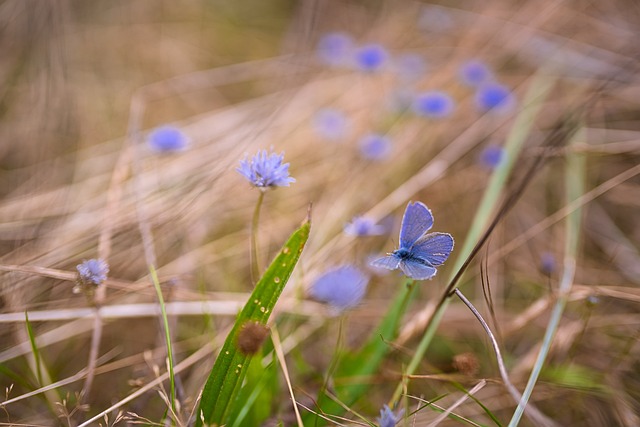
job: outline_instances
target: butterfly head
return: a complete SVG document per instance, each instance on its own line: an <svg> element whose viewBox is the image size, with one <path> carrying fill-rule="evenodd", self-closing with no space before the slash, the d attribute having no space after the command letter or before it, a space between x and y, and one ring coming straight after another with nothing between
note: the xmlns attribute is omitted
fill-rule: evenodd
<svg viewBox="0 0 640 427"><path fill-rule="evenodd" d="M393 252L393 255L402 260L409 258L410 258L411 254L411 253L408 249L404 248L399 248Z"/></svg>

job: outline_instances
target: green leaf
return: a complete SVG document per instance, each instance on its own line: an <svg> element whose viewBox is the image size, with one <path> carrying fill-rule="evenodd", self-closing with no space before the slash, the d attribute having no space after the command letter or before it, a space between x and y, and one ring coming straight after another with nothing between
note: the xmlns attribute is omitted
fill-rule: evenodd
<svg viewBox="0 0 640 427"><path fill-rule="evenodd" d="M294 232L258 282L247 302L239 315L218 356L203 390L201 400L196 417L196 426L201 426L205 423L219 425L228 424L228 417L231 409L247 371L253 354L245 348L243 352L238 345L238 337L245 327L252 324L265 325L301 254L309 235L310 223L308 219L303 225Z"/></svg>
<svg viewBox="0 0 640 427"><path fill-rule="evenodd" d="M585 366L574 364L568 364L566 365L559 365L546 367L541 374L541 379L566 387L576 389L596 391L604 391L603 380L604 375L600 372L596 371Z"/></svg>
<svg viewBox="0 0 640 427"><path fill-rule="evenodd" d="M248 425L262 425L265 420L271 415L274 399L278 394L279 387L277 365L273 360L268 366L264 367L262 357L254 357L249 366L248 372L233 409L230 416L232 421L231 427L240 427Z"/></svg>

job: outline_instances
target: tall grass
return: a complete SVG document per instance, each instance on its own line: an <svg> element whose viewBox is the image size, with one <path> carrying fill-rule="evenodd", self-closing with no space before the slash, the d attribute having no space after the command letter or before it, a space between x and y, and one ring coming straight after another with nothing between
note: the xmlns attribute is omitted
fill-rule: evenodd
<svg viewBox="0 0 640 427"><path fill-rule="evenodd" d="M0 384L6 392L1 402L0 422L18 425L242 425L380 425L379 417L398 417L400 425L640 425L637 364L639 228L635 220L639 197L637 70L637 6L632 2L474 2L453 8L420 2L153 2L50 2L33 9L30 2L10 0L0 5L0 82L0 176ZM433 230L454 235L455 250L431 281L410 281L400 273L372 270L368 261L398 247L401 210L412 200L426 203L436 219ZM326 271L343 264L354 265L369 278L366 296L355 308L340 312L309 297L307 289ZM285 153L295 184L259 195L235 169L243 157L270 148ZM334 30L350 38L355 50L374 43L386 49L382 68L348 59L327 64L315 51L323 35ZM460 79L460 67L471 59L485 63L494 81L511 90L511 108L488 110L478 88ZM281 260L281 248L312 204L314 229L303 228L305 251L275 287L275 265L262 271L266 260ZM109 276L90 300L73 292L79 262L98 257L109 262ZM184 152L157 153L146 144L150 130L167 123L180 129L192 142ZM251 355L236 351L238 335L250 317L270 337ZM413 102L417 94L445 92L456 104L451 114L432 114ZM316 113L325 109L337 111L346 119L336 138L319 133ZM344 225L360 214L385 228L382 234L360 237L344 233ZM388 137L390 150L375 160L362 154L361 138L369 133ZM493 166L479 161L488 145L504 148L504 159ZM268 297L268 313L247 312L257 292ZM490 318L491 342L473 314ZM477 313L452 298L458 286ZM488 307L479 291L483 282L491 288ZM492 345L505 361L498 367ZM517 402L508 381L522 396Z"/></svg>

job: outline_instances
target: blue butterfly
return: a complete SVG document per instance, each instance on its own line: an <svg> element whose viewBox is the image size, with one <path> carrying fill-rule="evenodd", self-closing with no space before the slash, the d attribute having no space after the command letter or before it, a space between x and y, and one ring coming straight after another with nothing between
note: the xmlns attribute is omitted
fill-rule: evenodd
<svg viewBox="0 0 640 427"><path fill-rule="evenodd" d="M452 252L454 241L451 235L446 233L426 233L433 225L433 217L426 205L420 202L408 203L403 218L400 233L400 247L393 252L372 262L372 266L393 270L400 268L406 276L418 280L431 279L437 272L436 267L442 265Z"/></svg>

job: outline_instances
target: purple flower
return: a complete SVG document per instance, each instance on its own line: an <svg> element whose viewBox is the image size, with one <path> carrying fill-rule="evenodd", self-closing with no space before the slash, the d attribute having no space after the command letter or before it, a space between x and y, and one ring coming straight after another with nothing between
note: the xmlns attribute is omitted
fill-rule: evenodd
<svg viewBox="0 0 640 427"><path fill-rule="evenodd" d="M500 146L496 145L489 145L484 148L480 154L479 160L480 164L489 169L493 169L497 168L500 164L506 157L506 152L504 148Z"/></svg>
<svg viewBox="0 0 640 427"><path fill-rule="evenodd" d="M149 147L154 151L160 153L167 153L178 152L186 150L190 143L190 139L178 128L171 126L163 126L155 129L149 134L147 141Z"/></svg>
<svg viewBox="0 0 640 427"><path fill-rule="evenodd" d="M545 252L541 254L540 261L540 268L543 273L549 275L555 271L556 267L556 259L552 252Z"/></svg>
<svg viewBox="0 0 640 427"><path fill-rule="evenodd" d="M335 32L324 35L320 40L317 49L317 54L321 61L331 66L342 66L347 65L354 45L352 38L346 34L338 32Z"/></svg>
<svg viewBox="0 0 640 427"><path fill-rule="evenodd" d="M354 58L356 67L362 71L367 72L375 72L380 70L385 64L388 58L387 51L380 44L370 44L362 47L355 52Z"/></svg>
<svg viewBox="0 0 640 427"><path fill-rule="evenodd" d="M386 230L384 226L376 224L372 219L365 217L359 216L355 216L351 222L345 225L344 230L345 233L350 235L359 237L379 235L384 234Z"/></svg>
<svg viewBox="0 0 640 427"><path fill-rule="evenodd" d="M348 130L349 125L348 120L342 112L334 109L327 108L319 111L314 115L313 123L315 130L322 138L329 140L336 141L344 138Z"/></svg>
<svg viewBox="0 0 640 427"><path fill-rule="evenodd" d="M469 86L477 87L493 79L492 73L485 63L478 60L471 60L463 63L459 70L459 75L463 83Z"/></svg>
<svg viewBox="0 0 640 427"><path fill-rule="evenodd" d="M391 142L389 138L383 135L377 134L368 134L361 138L358 142L361 154L365 158L371 160L382 160L388 157L391 152L392 148Z"/></svg>
<svg viewBox="0 0 640 427"><path fill-rule="evenodd" d="M455 104L453 100L446 92L440 91L429 91L420 94L415 97L413 103L412 108L415 113L422 116L433 118L443 118L451 114L455 108Z"/></svg>
<svg viewBox="0 0 640 427"><path fill-rule="evenodd" d="M405 409L400 409L396 414L385 404L380 412L380 417L376 418L379 424L379 427L395 427L397 423L401 420Z"/></svg>
<svg viewBox="0 0 640 427"><path fill-rule="evenodd" d="M311 286L309 290L309 294L312 298L326 303L339 312L352 308L358 305L364 296L370 278L354 266L346 265L331 270L325 273L317 279Z"/></svg>
<svg viewBox="0 0 640 427"><path fill-rule="evenodd" d="M506 86L496 83L487 83L479 87L476 93L475 100L477 107L482 111L490 111L499 113L509 111L515 102L513 94Z"/></svg>
<svg viewBox="0 0 640 427"><path fill-rule="evenodd" d="M240 167L235 169L241 174L255 187L266 188L280 186L288 186L296 180L289 176L289 163L283 163L284 153L277 154L272 152L268 154L265 149L256 153L250 161L247 156L240 163Z"/></svg>
<svg viewBox="0 0 640 427"><path fill-rule="evenodd" d="M78 265L76 267L78 274L79 282L84 285L90 285L98 286L104 282L107 278L107 275L109 271L109 266L103 259L89 259Z"/></svg>

